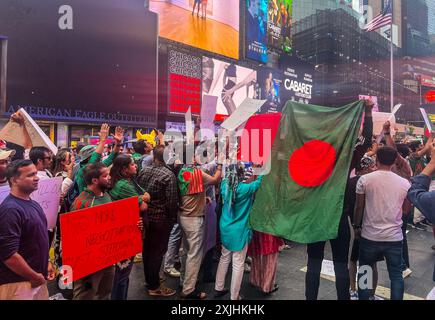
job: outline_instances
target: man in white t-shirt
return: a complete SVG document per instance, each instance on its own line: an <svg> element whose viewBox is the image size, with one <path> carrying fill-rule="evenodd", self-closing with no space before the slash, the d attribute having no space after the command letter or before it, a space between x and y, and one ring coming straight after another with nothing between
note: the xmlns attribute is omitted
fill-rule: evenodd
<svg viewBox="0 0 435 320"><path fill-rule="evenodd" d="M359 261L360 269L358 277L359 300L367 300L371 295L372 283L369 270L381 258L385 258L391 282L391 300L403 300L404 284L402 273L402 247L403 235L401 230L403 213L409 213L410 204L406 197L411 183L391 171L398 154L396 150L390 147L382 147L377 150L377 171L363 176L359 179L356 190L357 194L354 225L357 234L361 233Z"/></svg>

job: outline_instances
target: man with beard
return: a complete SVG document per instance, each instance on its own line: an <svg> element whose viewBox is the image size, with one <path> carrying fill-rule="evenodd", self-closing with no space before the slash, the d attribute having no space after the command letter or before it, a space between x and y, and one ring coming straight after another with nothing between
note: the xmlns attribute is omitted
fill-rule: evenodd
<svg viewBox="0 0 435 320"><path fill-rule="evenodd" d="M30 198L31 193L38 189L38 182L37 169L30 160L18 160L9 165L7 172L7 178L11 188L10 193L0 206L0 300L48 300L48 293L46 281L54 279L54 273L48 262L49 247L46 217L40 205Z"/></svg>
<svg viewBox="0 0 435 320"><path fill-rule="evenodd" d="M87 186L85 190L75 199L71 207L71 211L86 209L94 206L106 204L112 202L110 195L105 191L109 188L110 182L109 170L102 162L97 162L87 166L84 171L84 180ZM74 300L107 300L111 295L111 293L115 270L113 265L108 267L95 273L89 275L79 280L74 282L73 297Z"/></svg>

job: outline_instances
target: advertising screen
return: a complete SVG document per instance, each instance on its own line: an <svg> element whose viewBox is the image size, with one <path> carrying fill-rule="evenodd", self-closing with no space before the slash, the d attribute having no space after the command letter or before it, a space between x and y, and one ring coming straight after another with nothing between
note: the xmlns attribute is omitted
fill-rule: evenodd
<svg viewBox="0 0 435 320"><path fill-rule="evenodd" d="M203 69L203 86L202 84L203 95L207 95L215 98L217 116L227 116L232 114L236 109L245 99L247 97L255 99L258 97L258 87L256 79L256 71L235 64L222 61L204 56L202 65Z"/></svg>
<svg viewBox="0 0 435 320"><path fill-rule="evenodd" d="M290 52L292 47L291 38L292 16L292 4L293 0L269 0L268 11L268 46L273 48L280 49L286 52Z"/></svg>
<svg viewBox="0 0 435 320"><path fill-rule="evenodd" d="M157 14L145 10L143 0L99 0L95 1L83 0L71 0L66 2L59 0L42 1L36 0L0 0L0 37L2 52L1 74L6 74L6 80L1 84L6 87L3 112L10 113L23 106L33 118L93 122L104 122L145 126L156 126L157 92Z"/></svg>
<svg viewBox="0 0 435 320"><path fill-rule="evenodd" d="M233 0L169 0L165 1L157 0L150 0L150 10L159 14L159 36L188 45L236 59L239 59L239 1Z"/></svg>
<svg viewBox="0 0 435 320"><path fill-rule="evenodd" d="M168 57L168 66L169 70L168 74L169 100L169 113L176 113L185 114L191 106L192 114L200 114L201 104L201 80L202 76L201 69L201 65L202 61L200 57L176 51L177 50L170 50Z"/></svg>
<svg viewBox="0 0 435 320"><path fill-rule="evenodd" d="M313 98L314 74L314 67L306 63L295 57L289 56L282 56L280 63L280 68L283 72L282 83L280 96L283 106L289 100L309 104Z"/></svg>
<svg viewBox="0 0 435 320"><path fill-rule="evenodd" d="M247 46L246 44L247 51L246 53L248 58L256 60L261 62L266 63L268 58L267 55L267 26L268 4L268 0L246 0L247 4L246 27L246 36Z"/></svg>
<svg viewBox="0 0 435 320"><path fill-rule="evenodd" d="M266 68L262 68L257 71L257 79L259 87L259 99L266 100L266 102L257 113L274 113L282 111L281 97L282 83L282 72L278 70L274 69Z"/></svg>

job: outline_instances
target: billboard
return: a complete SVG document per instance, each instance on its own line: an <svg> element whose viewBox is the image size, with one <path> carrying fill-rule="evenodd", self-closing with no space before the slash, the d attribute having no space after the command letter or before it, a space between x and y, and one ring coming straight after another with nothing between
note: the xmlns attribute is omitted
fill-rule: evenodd
<svg viewBox="0 0 435 320"><path fill-rule="evenodd" d="M263 100L267 100L265 104L261 108L258 112L259 114L268 113L282 112L281 94L282 86L282 72L279 70L267 68L262 68L257 71L257 79L259 87L259 99Z"/></svg>
<svg viewBox="0 0 435 320"><path fill-rule="evenodd" d="M185 53L179 52L175 50L170 50L168 56L168 86L169 90L168 94L169 102L169 112L172 113L185 114L191 106L192 114L199 114L201 109L201 84L202 74L201 67L202 61L200 57Z"/></svg>
<svg viewBox="0 0 435 320"><path fill-rule="evenodd" d="M279 62L280 68L283 72L281 91L280 97L283 105L289 100L307 104L311 103L314 83L314 66L304 62L298 58L286 55L286 56L283 55Z"/></svg>
<svg viewBox="0 0 435 320"><path fill-rule="evenodd" d="M268 46L273 48L280 49L286 52L290 52L292 47L291 38L292 16L292 10L293 12L292 4L293 0L269 0L268 11Z"/></svg>
<svg viewBox="0 0 435 320"><path fill-rule="evenodd" d="M150 0L150 10L159 14L159 36L188 45L236 59L239 59L239 1L233 0L169 0L165 1L157 0Z"/></svg>
<svg viewBox="0 0 435 320"><path fill-rule="evenodd" d="M202 89L204 95L217 98L215 100L217 117L227 116L232 114L240 104L244 101L246 97L257 99L258 95L258 88L256 71L231 63L211 58L204 56L202 61L203 75Z"/></svg>
<svg viewBox="0 0 435 320"><path fill-rule="evenodd" d="M0 39L2 51L1 58L2 89L3 113L10 114L22 106L34 119L78 121L98 123L99 122L155 127L157 108L157 14L145 10L143 0L99 0L95 1L81 0L70 0L66 6L65 1L57 0L44 1L34 0L0 0Z"/></svg>
<svg viewBox="0 0 435 320"><path fill-rule="evenodd" d="M256 60L261 62L266 63L268 59L267 54L267 30L268 0L246 0L247 5L246 26L246 47L247 49L246 54L248 58Z"/></svg>

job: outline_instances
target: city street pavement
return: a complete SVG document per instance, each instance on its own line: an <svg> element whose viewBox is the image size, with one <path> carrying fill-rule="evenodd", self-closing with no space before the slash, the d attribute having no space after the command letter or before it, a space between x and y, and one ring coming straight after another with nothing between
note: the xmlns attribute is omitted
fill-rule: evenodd
<svg viewBox="0 0 435 320"><path fill-rule="evenodd" d="M292 244L290 248L284 250L280 253L277 277L278 291L268 296L264 295L255 288L249 284L249 274L245 273L242 285L241 294L245 300L260 300L264 299L277 300L304 300L305 280L305 271L307 259L306 245ZM405 281L405 299L424 299L435 285L432 280L434 269L435 251L430 248L435 242L431 228L421 230L409 227L408 238L410 261L412 273ZM148 296L145 289L142 263L136 263L130 276L130 285L128 298L134 300L145 300L162 299ZM319 300L336 300L335 283L333 277L322 275L319 292ZM388 300L390 284L385 262L380 262L378 266L379 274L379 283L377 295ZM179 279L166 277L165 285L178 291L176 295L168 299L179 299ZM209 294L208 300L213 298L214 283L205 283L199 282L199 288ZM333 260L329 244L325 248L325 260ZM53 282L49 286L51 296L56 293L55 286ZM230 266L227 279L226 287L230 286ZM230 299L228 295L222 299ZM218 263L215 262L215 269Z"/></svg>

